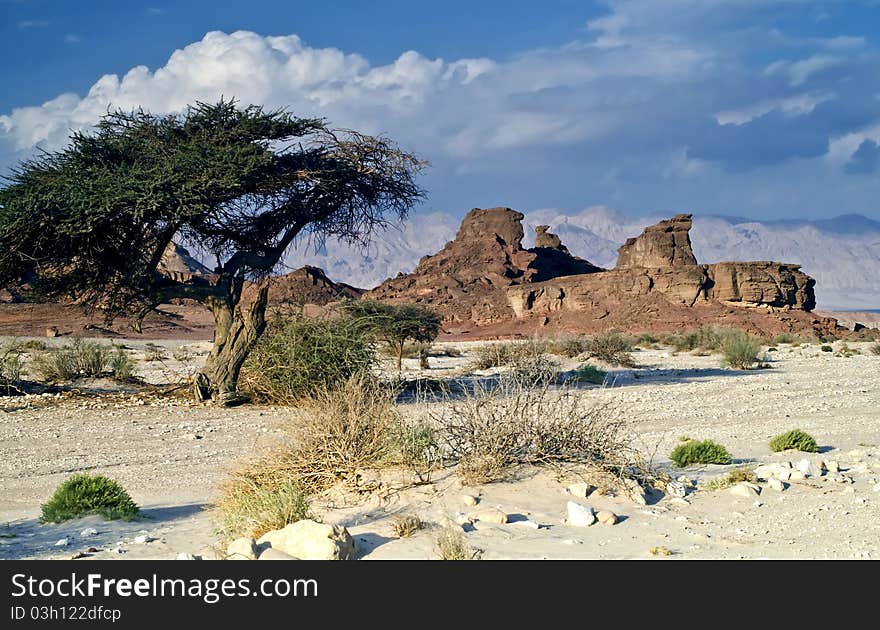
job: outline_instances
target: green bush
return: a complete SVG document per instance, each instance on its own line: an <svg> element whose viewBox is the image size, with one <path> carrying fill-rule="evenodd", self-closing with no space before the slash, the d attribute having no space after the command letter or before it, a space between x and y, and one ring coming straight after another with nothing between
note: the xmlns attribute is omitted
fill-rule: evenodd
<svg viewBox="0 0 880 630"><path fill-rule="evenodd" d="M829 352L827 353L833 352L833 347L829 345L821 345L820 350L823 352Z"/></svg>
<svg viewBox="0 0 880 630"><path fill-rule="evenodd" d="M807 433L799 429L794 429L773 438L769 443L770 449L774 452L779 452L791 449L814 453L819 451L818 445L815 439Z"/></svg>
<svg viewBox="0 0 880 630"><path fill-rule="evenodd" d="M576 369L573 373L571 379L574 383L581 382L585 382L600 385L604 383L607 377L607 372L589 364L583 364Z"/></svg>
<svg viewBox="0 0 880 630"><path fill-rule="evenodd" d="M670 454L670 458L676 466L682 467L694 464L730 464L733 460L726 448L710 440L700 441L696 441L692 440L676 446Z"/></svg>
<svg viewBox="0 0 880 630"><path fill-rule="evenodd" d="M727 488L741 482L757 483L757 479L753 468L740 468L729 472L725 475L711 479L705 484L706 489L711 490L719 490Z"/></svg>
<svg viewBox="0 0 880 630"><path fill-rule="evenodd" d="M425 422L405 422L400 420L392 433L392 459L396 460L416 475L419 481L425 483L430 481L431 473L441 467L443 460L435 429L429 424Z"/></svg>
<svg viewBox="0 0 880 630"><path fill-rule="evenodd" d="M722 343L722 349L724 364L736 369L748 369L755 365L758 361L758 353L760 349L759 341L755 338L743 332L738 332L726 335Z"/></svg>
<svg viewBox="0 0 880 630"><path fill-rule="evenodd" d="M25 349L24 345L12 340L0 345L0 396L19 393L19 389L16 385L21 379L24 374L24 357Z"/></svg>
<svg viewBox="0 0 880 630"><path fill-rule="evenodd" d="M214 507L215 533L225 540L229 540L244 536L257 538L267 532L279 529L303 519L309 518L309 502L307 494L301 485L293 480L280 480L273 485L239 474L228 481L222 489L220 499Z"/></svg>
<svg viewBox="0 0 880 630"><path fill-rule="evenodd" d="M58 523L89 514L99 514L110 520L131 520L138 515L139 509L130 496L118 482L101 475L75 474L62 483L48 502L42 505L41 522Z"/></svg>
<svg viewBox="0 0 880 630"><path fill-rule="evenodd" d="M377 360L372 336L350 317L324 318L311 318L300 316L292 318L277 317L270 322L266 331L243 365L239 386L260 402L293 403L316 392L326 390L343 383L353 376L369 373Z"/></svg>
<svg viewBox="0 0 880 630"><path fill-rule="evenodd" d="M587 353L589 357L601 360L613 365L618 365L626 367L635 367L635 362L631 354L634 349L633 343L628 337L616 332L611 332L596 336L590 339L587 344Z"/></svg>
<svg viewBox="0 0 880 630"><path fill-rule="evenodd" d="M108 368L111 357L110 347L78 338L69 345L59 348L40 352L33 357L33 367L46 381L67 381L85 377L98 377L104 375Z"/></svg>
<svg viewBox="0 0 880 630"><path fill-rule="evenodd" d="M349 302L344 307L347 314L367 332L385 343L394 350L397 370L401 370L406 344L410 341L430 346L439 334L441 325L441 317L431 309L419 304L395 304L363 299ZM423 359L421 366L426 368L425 346L417 348L418 356Z"/></svg>
<svg viewBox="0 0 880 630"><path fill-rule="evenodd" d="M123 382L135 379L134 364L122 348L117 348L115 353L110 357L109 364L109 368L112 374L114 380Z"/></svg>
<svg viewBox="0 0 880 630"><path fill-rule="evenodd" d="M567 337L561 337L557 339L553 339L547 342L547 352L568 358L575 358L587 352L589 348L589 340L584 337L579 337L569 336Z"/></svg>

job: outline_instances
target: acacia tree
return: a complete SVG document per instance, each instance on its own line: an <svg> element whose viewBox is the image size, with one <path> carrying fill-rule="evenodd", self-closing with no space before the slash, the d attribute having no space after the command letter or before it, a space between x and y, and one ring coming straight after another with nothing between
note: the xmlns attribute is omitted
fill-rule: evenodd
<svg viewBox="0 0 880 630"><path fill-rule="evenodd" d="M234 399L241 365L263 331L270 278L288 248L299 237L321 241L331 235L353 243L366 243L372 232L392 219L402 219L425 192L414 182L425 163L387 139L345 130L331 131L323 119L299 118L284 110L266 111L258 106L239 107L233 100L213 104L197 103L178 115L157 116L141 110L108 112L92 132L74 132L66 149L43 153L15 168L0 191L0 287L27 274L44 295L71 298L82 304L102 308L108 321L120 315L132 315L137 331L145 315L174 298L191 298L209 307L215 318L214 346L196 380L196 395L221 401ZM215 274L189 277L163 273L159 262L172 240L183 241L216 258ZM242 304L242 291L247 281L255 282L254 297Z"/></svg>
<svg viewBox="0 0 880 630"><path fill-rule="evenodd" d="M395 351L397 370L402 369L402 360L406 342L429 343L434 341L440 332L441 318L432 310L417 304L397 304L385 303L372 300L359 300L346 303L345 308L352 317L359 321L361 326L370 332L378 339L384 342ZM425 365L426 356L422 355L420 359Z"/></svg>

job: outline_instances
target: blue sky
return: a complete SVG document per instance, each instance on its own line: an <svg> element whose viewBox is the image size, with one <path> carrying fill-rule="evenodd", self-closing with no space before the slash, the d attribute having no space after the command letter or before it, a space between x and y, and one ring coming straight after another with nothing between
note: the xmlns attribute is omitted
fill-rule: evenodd
<svg viewBox="0 0 880 630"><path fill-rule="evenodd" d="M0 0L0 52L4 90L0 94L0 169L5 170L36 149L62 146L71 128L87 128L109 107L143 106L154 111L179 111L186 103L224 95L328 118L333 125L386 133L433 163L423 183L431 193L424 209L461 213L474 206L508 205L524 211L552 207L570 211L602 204L633 214L680 211L771 218L825 218L855 212L880 220L880 4L877 0L630 0L517 2L250 2L145 2Z"/></svg>

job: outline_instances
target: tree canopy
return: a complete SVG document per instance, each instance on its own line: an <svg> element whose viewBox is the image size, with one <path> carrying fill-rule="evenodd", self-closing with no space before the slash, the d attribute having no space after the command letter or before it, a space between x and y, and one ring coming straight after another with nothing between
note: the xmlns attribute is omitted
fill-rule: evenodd
<svg viewBox="0 0 880 630"><path fill-rule="evenodd" d="M239 107L234 101L222 100L215 104L196 103L180 114L156 115L142 110L109 112L93 130L73 132L68 146L58 152L45 152L15 168L0 192L0 285L29 274L39 291L49 296L64 296L103 309L108 319L130 313L137 319L172 298L193 298L213 309L216 325L215 344L202 375L202 389L234 393L239 367L263 328L269 276L294 240L307 235L320 241L331 236L362 243L389 220L402 219L425 194L415 181L425 163L388 140L348 130L331 130L323 119L297 117L285 110L267 111L258 106ZM216 260L215 273L210 277L180 278L161 271L162 256L172 239L193 247ZM260 287L246 314L239 307L244 281L251 279Z"/></svg>
<svg viewBox="0 0 880 630"><path fill-rule="evenodd" d="M435 312L419 304L396 304L380 302L373 300L358 300L347 303L345 308L350 315L355 318L378 339L386 343L395 350L397 369L401 368L403 354L406 342L429 343L434 341L440 332L441 319Z"/></svg>

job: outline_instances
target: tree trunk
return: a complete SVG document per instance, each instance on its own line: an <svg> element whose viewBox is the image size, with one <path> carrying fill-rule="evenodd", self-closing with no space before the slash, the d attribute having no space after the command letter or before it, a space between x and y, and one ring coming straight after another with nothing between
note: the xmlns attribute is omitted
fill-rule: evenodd
<svg viewBox="0 0 880 630"><path fill-rule="evenodd" d="M397 347L396 366L399 373L402 369L402 361L404 350L404 342L400 342Z"/></svg>
<svg viewBox="0 0 880 630"><path fill-rule="evenodd" d="M234 280L228 295L223 297L210 300L206 303L214 314L215 326L213 345L205 365L196 376L194 386L196 398L202 401L209 399L222 404L232 404L238 401L237 387L240 370L248 355L265 329L265 314L268 298L269 281L265 280L258 286L256 296L243 315L239 303L243 281Z"/></svg>

